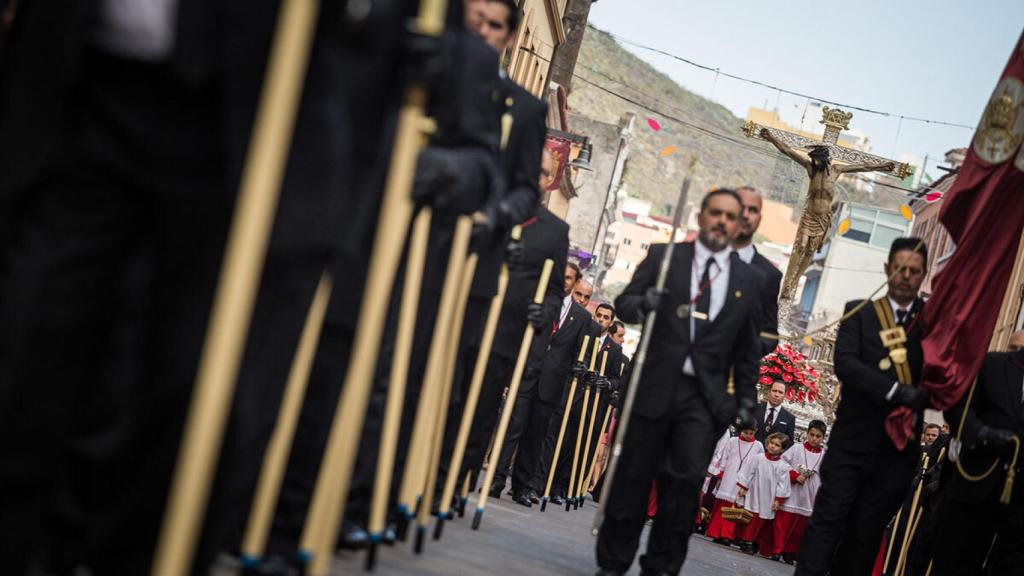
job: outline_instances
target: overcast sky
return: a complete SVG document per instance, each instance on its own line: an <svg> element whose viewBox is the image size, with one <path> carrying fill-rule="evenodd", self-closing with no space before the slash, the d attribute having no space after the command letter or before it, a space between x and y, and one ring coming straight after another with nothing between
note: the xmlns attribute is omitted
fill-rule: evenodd
<svg viewBox="0 0 1024 576"><path fill-rule="evenodd" d="M629 40L669 52L722 71L820 98L891 113L890 117L855 111L850 125L867 133L874 153L889 156L904 153L930 157L929 168L950 148L967 146L974 130L903 121L901 127L897 115L922 117L975 127L1024 26L1024 0L861 0L845 3L805 0L743 0L690 2L682 0L599 0L592 5L590 23ZM727 78L651 52L627 45L626 48L667 74L683 87L719 102L742 118L750 106L778 108L783 120L812 130L820 118L820 109L807 107L807 100Z"/></svg>

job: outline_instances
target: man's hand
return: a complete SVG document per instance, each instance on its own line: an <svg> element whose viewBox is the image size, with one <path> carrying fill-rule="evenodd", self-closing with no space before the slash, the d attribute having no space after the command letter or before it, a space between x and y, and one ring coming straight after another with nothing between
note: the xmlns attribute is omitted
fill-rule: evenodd
<svg viewBox="0 0 1024 576"><path fill-rule="evenodd" d="M572 370L572 374L575 379L579 382L583 381L587 373L587 366L580 362L576 362L573 366Z"/></svg>
<svg viewBox="0 0 1024 576"><path fill-rule="evenodd" d="M649 287L645 292L641 306L641 308L645 314L657 309L660 305L663 298L667 296L668 292L667 290L659 290L655 287Z"/></svg>
<svg viewBox="0 0 1024 576"><path fill-rule="evenodd" d="M747 489L743 488L744 487L739 487L737 493L737 500L741 498L744 498L747 493Z"/></svg>
<svg viewBox="0 0 1024 576"><path fill-rule="evenodd" d="M543 304L539 304L534 302L530 302L527 307L527 320L533 327L535 331L541 331L544 327L546 321Z"/></svg>
<svg viewBox="0 0 1024 576"><path fill-rule="evenodd" d="M754 422L753 413L756 404L750 399L744 398L739 401L734 424L736 428L741 430L750 426L750 423Z"/></svg>
<svg viewBox="0 0 1024 576"><path fill-rule="evenodd" d="M928 406L929 396L926 390L910 386L899 385L892 398L891 403L897 406L906 406L916 411L920 411L924 409Z"/></svg>
<svg viewBox="0 0 1024 576"><path fill-rule="evenodd" d="M978 432L976 444L981 447L987 448L994 452L1000 453L1008 456L1013 454L1017 447L1017 443L1013 440L1017 437L1013 432L1003 429L984 426Z"/></svg>
<svg viewBox="0 0 1024 576"><path fill-rule="evenodd" d="M519 240L510 239L506 246L506 251L505 260L509 268L517 268L521 261L523 254L523 243Z"/></svg>

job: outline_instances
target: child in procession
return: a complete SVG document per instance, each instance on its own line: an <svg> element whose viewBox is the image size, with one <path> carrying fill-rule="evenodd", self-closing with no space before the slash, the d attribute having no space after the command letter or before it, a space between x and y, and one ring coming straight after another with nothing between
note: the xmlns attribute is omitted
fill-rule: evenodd
<svg viewBox="0 0 1024 576"><path fill-rule="evenodd" d="M728 546L732 544L736 528L735 523L722 516L722 508L732 506L737 497L737 481L741 473L747 470L757 458L761 457L764 452L764 446L754 438L757 424L752 420L741 424L739 436L725 440L720 452L709 467L709 473L719 478L718 486L715 491L715 502L706 533L716 543Z"/></svg>
<svg viewBox="0 0 1024 576"><path fill-rule="evenodd" d="M795 445L784 454L782 460L790 467L791 493L776 514L773 530L772 555L780 555L783 562L794 563L798 555L800 542L813 510L814 501L821 484L820 478L818 474L825 450L823 444L827 429L826 424L820 420L813 420L808 426L807 437L803 444Z"/></svg>
<svg viewBox="0 0 1024 576"><path fill-rule="evenodd" d="M765 451L739 472L736 480L737 488L736 506L741 506L753 514L751 521L741 528L737 526L736 535L744 552L755 553L755 546L759 544L761 556L771 556L773 521L781 503L790 496L790 466L781 459L783 449L790 439L785 433L776 432L769 435L765 441Z"/></svg>

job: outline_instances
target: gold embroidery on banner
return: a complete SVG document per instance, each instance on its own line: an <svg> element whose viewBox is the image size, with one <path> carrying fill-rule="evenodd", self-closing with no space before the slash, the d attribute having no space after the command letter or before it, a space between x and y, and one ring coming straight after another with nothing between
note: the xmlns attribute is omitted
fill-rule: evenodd
<svg viewBox="0 0 1024 576"><path fill-rule="evenodd" d="M1021 106L1024 99L1024 83L1014 77L1006 77L999 84L991 97L980 122L973 146L975 154L990 164L996 164L1006 161L1016 152L1024 135L1024 114L1021 114Z"/></svg>

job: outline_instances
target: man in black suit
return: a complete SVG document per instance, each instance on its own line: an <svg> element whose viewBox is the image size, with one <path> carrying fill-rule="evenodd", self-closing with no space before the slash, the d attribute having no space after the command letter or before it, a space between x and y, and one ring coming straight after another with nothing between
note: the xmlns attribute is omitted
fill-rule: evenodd
<svg viewBox="0 0 1024 576"><path fill-rule="evenodd" d="M744 262L752 265L766 277L762 296L761 317L758 328L761 334L778 335L778 293L783 276L781 271L770 261L757 251L753 243L753 237L759 227L762 215L763 199L760 192L749 185L736 189L743 203L742 225L732 244L733 248ZM778 340L762 337L762 355L766 355L775 349ZM792 428L786 434L792 439ZM759 435L763 428L759 428Z"/></svg>
<svg viewBox="0 0 1024 576"><path fill-rule="evenodd" d="M763 278L728 249L740 226L742 203L735 190L717 189L704 196L698 218L700 231L696 242L676 244L664 293L654 287L666 245L653 245L615 305L624 322L639 323L652 309L658 312L650 343L621 456L606 505L606 515L597 542L598 575L625 574L633 560L646 518L649 489L656 477L659 489L659 507L641 564L644 574L676 574L682 569L698 506L698 495L717 440L736 418L749 419L756 402L756 383L760 346L757 329Z"/></svg>
<svg viewBox="0 0 1024 576"><path fill-rule="evenodd" d="M499 494L505 483L505 473L512 465L512 482L513 500L528 507L540 499L533 493L538 491L532 482L549 422L557 408L564 386L578 355L584 335L596 336L596 328L589 313L573 297L583 279L578 276L580 270L573 263L566 266L564 288L568 287L547 336L546 345L533 380L521 384L499 460L499 468L491 488L491 495Z"/></svg>
<svg viewBox="0 0 1024 576"><path fill-rule="evenodd" d="M817 496L814 511L802 542L796 575L838 574L863 575L871 572L885 525L895 514L906 494L919 460L920 444L912 439L903 450L898 450L885 431L884 420L896 407L907 406L916 412L919 427L927 400L927 392L916 387L923 360L921 348L922 329L919 320L924 302L917 294L926 272L927 249L917 238L898 238L893 242L884 269L889 278L887 295L862 307L840 324L836 342L834 361L836 375L842 384L842 398L821 469L822 486ZM845 308L849 314L862 301L850 301Z"/></svg>
<svg viewBox="0 0 1024 576"><path fill-rule="evenodd" d="M551 324L558 318L563 296L563 280L555 273L551 274L542 306L537 307L532 301L545 259L551 259L554 263L553 270L565 270L568 251L568 225L542 205L538 205L535 215L521 224L522 236L519 256L509 263L509 280L492 346L491 352L465 452L461 473L463 478L467 472L477 473L480 469L498 418L503 392L510 382L521 344L527 320L533 322L536 330L519 390L530 387L522 385L536 381L525 374L536 371L549 337ZM553 158L545 150L541 166L541 188L546 188L553 178ZM460 420L452 417L446 428L446 455L452 449ZM453 410L453 415L461 419L461 410ZM447 471L446 461L442 460L443 471Z"/></svg>
<svg viewBox="0 0 1024 576"><path fill-rule="evenodd" d="M768 435L774 432L783 432L791 439L787 442L791 445L795 426L795 416L782 406L786 388L785 382L777 381L771 385L765 402L758 405L754 413L754 417L758 424L755 434L755 439L764 443Z"/></svg>
<svg viewBox="0 0 1024 576"><path fill-rule="evenodd" d="M17 496L15 505L0 504L6 572L20 573L21 558L33 550L21 538L51 552L42 562L58 572L78 562L100 573L146 573L155 541L203 339L235 197L240 182L278 12L279 1L183 0L123 11L112 1L75 5L41 0L19 4L0 61L0 151L10 169L0 185L4 230L0 235L1 324L8 333L0 336L0 377L5 441L18 443L14 449L1 448L9 475L0 476L4 494ZM354 89L348 79L369 52L394 65L407 5L395 2L381 23L375 10L356 21L328 6L322 14L314 41L267 259L225 452L259 463L259 454L252 454L266 426L245 427L249 415L271 413L284 381L268 394L259 390L260 374L285 374L312 292L342 229L362 230L370 226L350 216L363 209L375 214L378 196L349 186L356 155L351 137L368 123L377 124L396 101L393 67L375 67L376 80ZM46 539L37 536L55 491L72 492L81 509L57 512ZM78 532L69 537L58 532L69 520ZM382 135L378 129L363 142L371 149ZM256 352L267 344L274 353Z"/></svg>
<svg viewBox="0 0 1024 576"><path fill-rule="evenodd" d="M942 516L932 571L936 576L981 574L985 564L992 574L1017 574L1024 563L1024 492L1020 478L1022 463L1017 442L1024 434L1024 332L1017 332L1012 339L1010 352L988 354L980 371L968 406L968 394L964 395L956 406L946 412L946 419L959 434L959 462L951 476L946 509ZM1009 467L1016 454L1017 462L1009 504L1000 503L1000 497L1005 486ZM965 472L983 478L973 482L964 476Z"/></svg>

